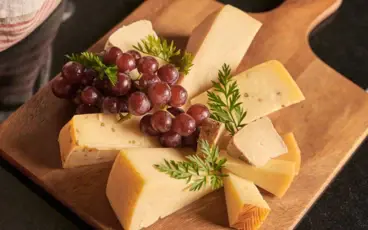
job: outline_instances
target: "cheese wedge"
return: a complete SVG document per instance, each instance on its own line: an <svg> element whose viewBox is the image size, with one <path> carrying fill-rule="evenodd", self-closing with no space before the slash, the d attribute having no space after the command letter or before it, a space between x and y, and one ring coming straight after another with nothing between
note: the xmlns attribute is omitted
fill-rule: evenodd
<svg viewBox="0 0 368 230"><path fill-rule="evenodd" d="M133 46L135 46L143 39L150 35L157 37L157 33L153 30L151 21L146 20L140 20L130 24L126 26L123 26L113 33L108 39L105 45L105 50L112 46L118 47L124 52L134 49ZM139 72L135 69L129 73L129 74L133 80L137 79L139 76ZM162 59L155 57L158 62L160 67L168 63ZM147 56L147 54L141 53L142 56Z"/></svg>
<svg viewBox="0 0 368 230"><path fill-rule="evenodd" d="M286 154L281 155L275 159L281 160L290 161L295 163L295 174L296 176L299 172L301 163L301 152L299 148L295 138L292 132L282 135L282 137L287 147L288 151Z"/></svg>
<svg viewBox="0 0 368 230"><path fill-rule="evenodd" d="M208 118L209 119L204 120L200 127L200 129L199 140L203 140L207 141L210 145L217 145L220 138L225 130L225 127L223 123L216 121L212 119ZM197 153L201 153L200 148L198 148L197 151Z"/></svg>
<svg viewBox="0 0 368 230"><path fill-rule="evenodd" d="M65 168L69 168L100 163L104 162L113 161L121 148L146 147L159 147L160 145L155 137L144 136L139 129L139 117L133 117L130 119L119 123L114 115L98 114L86 114L84 115L76 115L61 129L59 136L59 142L62 165Z"/></svg>
<svg viewBox="0 0 368 230"><path fill-rule="evenodd" d="M209 185L199 191L189 191L185 180L180 180L174 179L163 173L156 170L152 165L163 163L163 159L172 160L184 160L185 150L181 149L167 148L153 148L151 149L139 148L124 149L117 157L112 168L107 185L106 193L111 206L119 220L125 230L138 230L149 226L159 219L168 215L191 203L212 191Z"/></svg>
<svg viewBox="0 0 368 230"><path fill-rule="evenodd" d="M221 10L210 15L200 24L194 29L185 50L194 54L193 66L189 74L181 79L180 83L188 92L189 99L197 95L210 88L212 85L211 81L217 80L217 73L219 68L225 63L229 64L232 70L235 71L249 47L256 34L261 27L261 23L251 17L242 11L230 5L225 5Z"/></svg>
<svg viewBox="0 0 368 230"><path fill-rule="evenodd" d="M263 198L256 186L251 182L245 179L239 177L225 170L223 171L229 175L224 178L224 184L225 196L230 227L241 230L255 230L259 228L270 212L270 208L266 202Z"/></svg>
<svg viewBox="0 0 368 230"><path fill-rule="evenodd" d="M287 153L287 148L285 144L273 126L271 121L268 117L264 117L247 125L236 133L231 140L227 148L228 154L236 158L241 158L258 167L263 166L271 159L281 155Z"/></svg>
<svg viewBox="0 0 368 230"><path fill-rule="evenodd" d="M272 60L254 67L237 75L234 78L237 82L240 92L240 101L247 112L244 123L249 123L259 118L286 107L299 102L305 99L301 91L296 83L282 64L276 60ZM205 92L191 100L191 104L200 103L207 105L208 101L207 92Z"/></svg>
<svg viewBox="0 0 368 230"><path fill-rule="evenodd" d="M219 156L227 158L227 161L225 165L226 169L231 172L238 176L253 182L258 186L267 191L273 194L278 197L282 197L290 186L294 178L295 172L295 163L288 161L272 159L264 166L258 168L251 165L241 160L232 157L222 151Z"/></svg>

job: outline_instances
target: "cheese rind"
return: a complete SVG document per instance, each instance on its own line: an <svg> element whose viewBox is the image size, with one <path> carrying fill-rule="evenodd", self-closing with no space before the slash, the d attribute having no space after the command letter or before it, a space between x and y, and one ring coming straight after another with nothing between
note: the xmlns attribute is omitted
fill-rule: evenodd
<svg viewBox="0 0 368 230"><path fill-rule="evenodd" d="M227 148L228 154L236 158L243 158L253 165L258 167L263 166L272 158L279 156L287 152L287 148L284 142L275 129L270 119L265 117L248 124L236 133L231 140Z"/></svg>
<svg viewBox="0 0 368 230"><path fill-rule="evenodd" d="M163 159L179 161L185 160L184 156L190 152L184 149L164 148L152 148L148 149L142 148L132 148L130 149L124 149L117 157L109 176L106 191L107 197L113 209L124 229L129 230L137 230L149 226L159 219L164 217L193 202L212 191L209 185L198 191L189 191L188 186L184 180L173 179L164 173L160 172L153 167L153 165L163 163Z"/></svg>
<svg viewBox="0 0 368 230"><path fill-rule="evenodd" d="M288 152L285 154L281 155L275 159L281 160L290 161L295 163L295 174L296 176L299 172L301 163L301 152L297 143L295 137L291 131L290 133L289 133L282 135L282 137L288 149Z"/></svg>
<svg viewBox="0 0 368 230"><path fill-rule="evenodd" d="M255 167L241 160L234 158L230 156L225 152L221 152L219 157L223 157L227 158L227 161L225 167L227 170L238 176L253 182L258 186L267 191L281 198L286 192L290 186L294 178L295 172L295 163L288 161L272 159L263 167Z"/></svg>
<svg viewBox="0 0 368 230"><path fill-rule="evenodd" d="M155 137L144 136L139 129L139 117L133 117L130 119L122 122L118 122L115 115L97 114L85 114L83 115L75 115L61 130L59 136L59 142L62 165L65 168L69 168L106 162L114 160L120 149L124 148L147 147L159 147L160 145Z"/></svg>
<svg viewBox="0 0 368 230"><path fill-rule="evenodd" d="M245 179L239 177L224 169L224 173L228 174L228 177L224 177L224 184L225 196L230 227L241 230L254 230L259 228L270 212L270 208L260 193L255 185L251 182Z"/></svg>
<svg viewBox="0 0 368 230"><path fill-rule="evenodd" d="M230 5L225 5L221 10L210 15L200 24L194 29L185 50L194 54L193 66L189 74L180 80L180 84L187 90L189 99L197 95L210 88L212 85L211 81L216 81L218 69L225 63L229 65L233 71L235 71L249 47L253 39L261 26L261 23L251 17L242 11Z"/></svg>
<svg viewBox="0 0 368 230"><path fill-rule="evenodd" d="M240 92L240 101L247 112L244 123L249 123L259 118L286 107L304 100L304 96L296 83L282 64L278 61L272 60L256 66L235 76L234 78L237 82ZM207 91L191 100L191 104L200 103L208 105Z"/></svg>

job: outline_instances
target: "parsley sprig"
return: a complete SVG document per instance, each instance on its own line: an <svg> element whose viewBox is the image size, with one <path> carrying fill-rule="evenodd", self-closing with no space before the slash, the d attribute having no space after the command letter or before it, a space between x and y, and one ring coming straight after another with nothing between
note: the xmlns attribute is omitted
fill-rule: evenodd
<svg viewBox="0 0 368 230"><path fill-rule="evenodd" d="M166 40L153 35L149 35L144 39L143 39L135 46L133 48L143 53L153 56L158 57L169 63L174 63L177 68L185 75L187 75L193 65L192 63L193 59L193 55L188 52L184 52L182 56L177 61L173 60L181 55L181 51L175 45L173 41L169 42Z"/></svg>
<svg viewBox="0 0 368 230"><path fill-rule="evenodd" d="M112 84L115 85L117 81L117 72L118 70L116 65L114 65L108 66L104 64L99 56L93 53L89 52L83 52L79 54L75 54L67 55L66 56L70 61L74 61L79 63L88 68L92 68L98 72L99 74L99 78L102 79L104 78L104 75L106 75Z"/></svg>
<svg viewBox="0 0 368 230"><path fill-rule="evenodd" d="M182 179L186 180L186 183L190 185L189 191L197 191L204 187L209 183L214 190L219 188L223 186L223 177L228 176L220 171L224 166L227 160L226 158L219 158L219 148L216 146L210 146L207 141L200 140L199 143L202 153L203 157L197 154L186 156L187 161L180 161L168 160L164 159L164 163L154 165L155 168L161 172L165 173L171 177L177 179Z"/></svg>
<svg viewBox="0 0 368 230"><path fill-rule="evenodd" d="M236 80L232 79L231 70L230 65L224 64L221 70L218 71L218 82L212 81L214 90L212 91L207 91L208 101L209 99L209 105L211 112L211 118L217 121L224 123L227 130L233 135L245 125L243 121L246 115L246 110L245 112L243 108L241 102L239 102L240 96L240 92Z"/></svg>

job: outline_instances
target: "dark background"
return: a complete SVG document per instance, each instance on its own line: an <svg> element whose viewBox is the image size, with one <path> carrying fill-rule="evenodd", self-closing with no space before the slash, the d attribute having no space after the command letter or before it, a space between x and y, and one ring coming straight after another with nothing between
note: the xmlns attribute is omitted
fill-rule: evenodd
<svg viewBox="0 0 368 230"><path fill-rule="evenodd" d="M364 89L368 88L368 16L367 12L368 6L368 0L345 0L336 14L328 19L312 32L310 39L311 47L321 59ZM368 142L367 139L348 163L297 227L298 230L320 229L347 230L353 230L368 229ZM63 229L86 229L90 227L46 193L39 187L28 180L2 159L0 157L0 230L7 229L38 229L42 230ZM79 0L72 1L75 5L75 11L71 18L61 25L53 46L52 76L59 72L64 60L64 54L86 50L90 46L119 22L140 4L142 0L111 0L107 1L95 0ZM269 5L265 7L261 2L273 2L270 0L223 0L222 2L231 4L248 11L257 11L271 7ZM65 1L63 7L69 9ZM279 0L272 0L277 4Z"/></svg>

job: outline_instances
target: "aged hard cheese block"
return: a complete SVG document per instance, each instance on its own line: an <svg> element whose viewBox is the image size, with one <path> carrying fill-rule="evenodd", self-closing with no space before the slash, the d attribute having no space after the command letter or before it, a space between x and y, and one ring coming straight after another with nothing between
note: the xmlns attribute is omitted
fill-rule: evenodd
<svg viewBox="0 0 368 230"><path fill-rule="evenodd" d="M162 163L163 159L172 160L184 160L185 150L181 149L165 148L154 148L150 149L140 148L133 148L124 150L117 156L108 179L106 194L112 208L125 230L137 230L149 226L159 219L164 217L193 202L211 191L210 186L195 192L187 190L185 180L179 180L171 178L167 175L156 170L152 165Z"/></svg>
<svg viewBox="0 0 368 230"><path fill-rule="evenodd" d="M242 11L230 5L226 5L218 12L216 12L209 16L200 24L194 29L187 45L186 50L194 54L193 66L189 74L181 79L181 84L188 92L188 98L195 96L210 88L212 84L211 81L217 79L217 73L219 68L225 63L229 64L233 71L235 71L249 47L253 39L261 26L261 23L251 17Z"/></svg>
<svg viewBox="0 0 368 230"><path fill-rule="evenodd" d="M295 163L288 161L271 159L265 166L261 167L255 167L241 160L232 157L222 151L220 156L228 159L225 166L227 170L228 170L236 175L253 182L258 186L271 193L278 197L282 197L290 186L294 178L295 172Z"/></svg>
<svg viewBox="0 0 368 230"><path fill-rule="evenodd" d="M296 176L299 172L301 163L301 152L299 148L293 133L289 132L291 133L289 133L282 135L282 137L288 149L288 152L274 159L276 159L290 161L295 163L295 174Z"/></svg>
<svg viewBox="0 0 368 230"><path fill-rule="evenodd" d="M253 165L258 166L264 166L270 159L281 155L287 153L287 148L284 142L275 129L270 119L266 117L257 120L247 125L236 133L231 140L227 148L228 154L236 158L243 158Z"/></svg>
<svg viewBox="0 0 368 230"><path fill-rule="evenodd" d="M231 227L236 229L243 230L253 230L258 229L266 218L270 211L269 206L263 198L256 186L251 182L245 179L239 177L235 175L228 171L224 170L224 174L225 172L229 176L224 178L224 184L225 196L227 208L229 223Z"/></svg>
<svg viewBox="0 0 368 230"><path fill-rule="evenodd" d="M219 140L221 137L225 129L225 128L224 124L209 118L208 118L201 124L200 129L199 140L203 140L207 141L210 145L217 145ZM197 153L201 153L200 148L197 148Z"/></svg>
<svg viewBox="0 0 368 230"><path fill-rule="evenodd" d="M282 64L278 61L272 60L254 67L241 73L234 77L239 87L241 96L240 100L247 113L243 123L249 123L259 118L288 106L299 102L305 99L301 91L293 79ZM191 100L191 104L199 103L208 104L207 93L205 92Z"/></svg>
<svg viewBox="0 0 368 230"><path fill-rule="evenodd" d="M114 115L96 114L87 114L85 115L76 115L61 129L59 136L59 142L62 164L64 168L70 168L79 166L95 164L114 160L117 154L122 148L135 147L158 147L159 145L156 138L142 135L139 129L139 118L135 117L120 123L119 123Z"/></svg>

